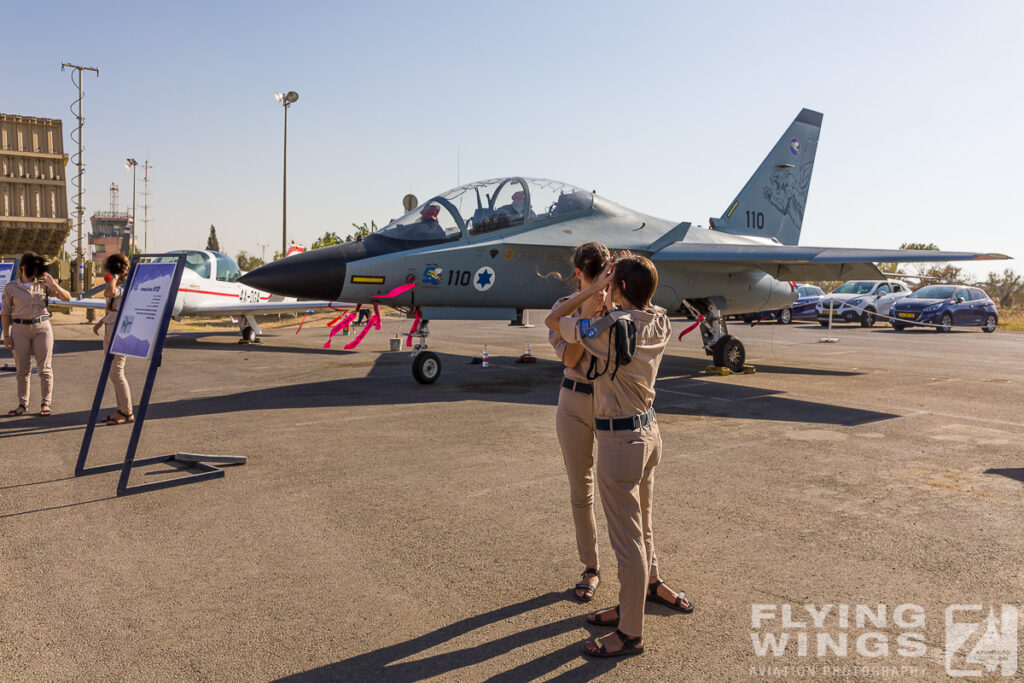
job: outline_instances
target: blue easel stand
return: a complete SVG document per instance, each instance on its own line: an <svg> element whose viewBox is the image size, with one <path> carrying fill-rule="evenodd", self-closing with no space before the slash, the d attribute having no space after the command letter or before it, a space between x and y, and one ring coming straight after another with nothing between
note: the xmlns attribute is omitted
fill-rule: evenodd
<svg viewBox="0 0 1024 683"><path fill-rule="evenodd" d="M177 259L168 296L172 297L165 306L141 399L136 409L132 432L123 463L86 467L86 461L100 410L103 396L113 359L109 347L105 356L90 416L83 439L75 471L75 477L121 469L117 490L118 496L156 490L225 476L223 470L209 463L232 464L245 464L246 456L207 455L188 453L179 453L136 460L136 453L149 405L157 371L162 363L162 354L174 303L173 299L177 294L184 267L184 254L146 254L133 256L129 280L124 285L124 297L114 325L119 326L124 304L130 292L140 259L167 258ZM134 486L128 486L132 467L167 462L181 463L199 470L196 474Z"/></svg>

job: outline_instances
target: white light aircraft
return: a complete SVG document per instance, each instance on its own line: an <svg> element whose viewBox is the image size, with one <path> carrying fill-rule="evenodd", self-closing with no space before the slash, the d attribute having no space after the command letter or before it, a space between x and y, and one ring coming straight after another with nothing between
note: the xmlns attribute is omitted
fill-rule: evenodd
<svg viewBox="0 0 1024 683"><path fill-rule="evenodd" d="M242 340L254 343L262 333L256 320L256 315L295 312L330 308L331 301L300 301L294 298L275 295L237 282L242 273L234 259L217 251L179 250L168 253L185 255L185 267L172 313L174 319L179 320L183 317L237 317ZM105 309L106 299L88 298L84 296L66 302L51 298L50 307L72 307ZM172 262L171 256L154 260Z"/></svg>

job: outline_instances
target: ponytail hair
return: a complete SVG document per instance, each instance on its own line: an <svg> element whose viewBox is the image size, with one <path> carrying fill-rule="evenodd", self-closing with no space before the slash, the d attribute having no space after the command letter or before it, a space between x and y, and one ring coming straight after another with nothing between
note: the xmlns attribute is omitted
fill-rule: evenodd
<svg viewBox="0 0 1024 683"><path fill-rule="evenodd" d="M606 246L597 242L588 242L577 245L572 257L572 265L579 270L588 280L592 280L600 274L602 267L611 254Z"/></svg>
<svg viewBox="0 0 1024 683"><path fill-rule="evenodd" d="M19 261L19 268L24 270L26 277L33 279L39 278L46 270L46 259L34 252L26 252L21 257Z"/></svg>

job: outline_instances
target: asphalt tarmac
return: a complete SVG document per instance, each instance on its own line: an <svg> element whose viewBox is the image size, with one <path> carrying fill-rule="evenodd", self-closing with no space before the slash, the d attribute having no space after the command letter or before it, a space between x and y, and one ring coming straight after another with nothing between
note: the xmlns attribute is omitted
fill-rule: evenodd
<svg viewBox="0 0 1024 683"><path fill-rule="evenodd" d="M1007 635L1012 615L1002 604L1021 606L1024 508L1024 334L838 328L836 344L822 344L818 325L733 325L758 373L723 377L704 375L706 359L694 335L672 343L662 366L656 405L665 446L655 491L655 539L663 577L698 603L692 616L649 605L645 624L646 654L626 660L593 660L582 655L582 640L607 631L586 626L584 613L616 604L615 564L598 509L604 581L590 605L576 604L569 589L579 575L565 476L553 425L559 370L543 330L476 322L434 322L429 344L445 362L438 384L423 387L412 380L407 352L387 353L387 338L409 323L392 319L350 353L342 336L325 352L323 320L269 331L261 346L239 346L234 329L191 331L170 336L139 448L139 458L184 451L249 456L247 465L226 468L225 478L117 498L117 473L72 477L102 358L99 341L77 317L57 316L54 417L39 418L36 376L30 415L0 421L0 680L412 681L555 680L689 681L792 680L947 680L947 667L982 671L978 680L1002 680L1021 636L992 641L982 622L993 605L998 635ZM99 427L88 462L102 465L123 460L129 428ZM181 475L165 464L135 470L132 484ZM756 652L768 635L790 638L780 656ZM3 411L16 404L13 375L0 374ZM130 360L129 376L138 401L146 363ZM514 364L528 340L539 363ZM492 367L467 364L487 343Z"/></svg>

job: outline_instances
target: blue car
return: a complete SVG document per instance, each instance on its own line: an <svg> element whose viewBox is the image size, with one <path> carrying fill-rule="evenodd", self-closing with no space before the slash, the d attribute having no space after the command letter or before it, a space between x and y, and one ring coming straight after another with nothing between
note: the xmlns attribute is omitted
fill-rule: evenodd
<svg viewBox="0 0 1024 683"><path fill-rule="evenodd" d="M752 314L747 314L741 317L746 322L762 321L774 319L781 324L788 324L795 320L804 320L811 321L816 320L817 316L815 305L825 293L822 289L814 285L800 284L795 286L799 298L787 308L779 309Z"/></svg>
<svg viewBox="0 0 1024 683"><path fill-rule="evenodd" d="M928 285L893 303L890 314L892 327L898 332L912 325L922 325L933 326L937 332L949 332L955 326L980 326L984 332L990 333L994 332L998 323L998 314L995 304L985 292L979 288L954 285Z"/></svg>

